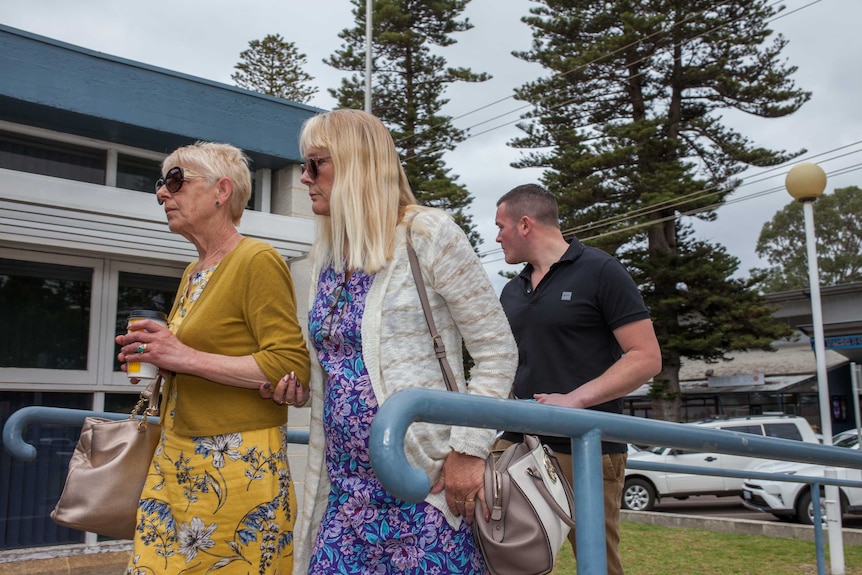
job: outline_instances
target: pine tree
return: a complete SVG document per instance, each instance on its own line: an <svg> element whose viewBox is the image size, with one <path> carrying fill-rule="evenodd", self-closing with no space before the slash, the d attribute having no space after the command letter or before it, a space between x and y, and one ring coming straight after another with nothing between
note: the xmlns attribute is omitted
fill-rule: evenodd
<svg viewBox="0 0 862 575"><path fill-rule="evenodd" d="M480 82L491 78L487 74L473 73L470 69L448 67L444 58L431 50L437 47L443 48L455 43L452 34L469 30L472 26L467 19L456 20L470 0L431 2L416 0L376 0L373 4L372 31L372 112L384 122L391 131L404 163L409 181L419 203L444 209L454 217L476 247L481 241L466 210L472 202L470 194L445 164L442 156L466 138L465 131L454 127L451 118L440 112L448 100L444 98L446 87L454 82ZM350 77L343 79L340 88L330 91L340 107L363 109L365 100L366 0L352 0L356 26L339 33L345 44L326 62L335 68L353 73Z"/></svg>
<svg viewBox="0 0 862 575"><path fill-rule="evenodd" d="M719 361L731 350L766 347L784 332L752 288L754 281L730 280L739 263L720 246L696 240L679 218L686 213L709 221L715 218L715 208L739 185L737 175L750 166L769 166L785 162L797 154L757 147L740 133L722 123L721 112L731 109L762 118L780 118L797 110L811 95L796 88L790 77L796 68L784 66L779 57L787 41L779 35L767 44L772 33L765 24L781 9L764 0L730 0L718 3L711 0L544 0L523 20L533 28L533 49L515 56L542 65L553 74L518 88L516 97L535 105L520 126L526 134L511 144L528 151L515 167L544 167L543 182L559 200L563 230L617 255L632 270L650 307L663 353L663 369L651 387L655 417L678 421L680 409L679 367L683 358Z"/></svg>
<svg viewBox="0 0 862 575"><path fill-rule="evenodd" d="M280 34L269 34L262 40L253 40L249 42L249 48L240 53L241 61L233 67L239 71L232 74L231 78L240 87L273 96L301 103L307 103L319 90L306 84L314 79L305 70L307 59L306 55L299 52L294 43L286 41Z"/></svg>
<svg viewBox="0 0 862 575"><path fill-rule="evenodd" d="M825 286L862 281L862 189L852 186L836 189L832 194L825 194L814 203L814 223L820 284ZM761 289L768 293L798 289L807 289L809 285L803 207L800 202L792 201L763 226L755 250L759 257L766 259L770 267L754 271L763 273L766 277L760 284Z"/></svg>

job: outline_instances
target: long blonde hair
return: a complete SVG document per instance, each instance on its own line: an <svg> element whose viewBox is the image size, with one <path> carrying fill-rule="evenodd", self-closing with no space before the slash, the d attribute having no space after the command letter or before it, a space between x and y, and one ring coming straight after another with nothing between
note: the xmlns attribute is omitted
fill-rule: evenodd
<svg viewBox="0 0 862 575"><path fill-rule="evenodd" d="M396 228L407 207L416 203L390 133L379 119L363 111L350 109L340 109L315 116L304 122L299 143L302 155L310 148L325 148L331 157L334 176L330 199L330 216L318 216L315 241L311 255L312 261L321 266L331 262L337 271L342 271L345 265L347 269L361 269L368 273L378 272L393 255Z"/></svg>

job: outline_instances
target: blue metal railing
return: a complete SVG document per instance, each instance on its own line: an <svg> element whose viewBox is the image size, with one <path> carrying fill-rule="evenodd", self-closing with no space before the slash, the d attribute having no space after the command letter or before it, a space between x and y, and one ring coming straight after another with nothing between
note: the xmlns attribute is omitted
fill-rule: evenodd
<svg viewBox="0 0 862 575"><path fill-rule="evenodd" d="M2 435L4 447L13 457L25 461L33 461L38 453L35 447L25 441L23 437L29 423L44 423L74 426L81 426L87 417L97 417L114 420L128 419L129 415L120 413L91 411L75 409L36 406L30 406L18 410L11 414L4 426ZM288 430L288 441L292 443L308 444L308 430ZM159 418L149 417L150 421L157 423Z"/></svg>
<svg viewBox="0 0 862 575"><path fill-rule="evenodd" d="M687 427L681 434L679 424L597 412L543 405L530 402L485 398L447 392L412 389L397 393L382 405L371 430L371 454L376 474L393 494L409 501L422 501L431 489L430 480L422 470L410 466L403 451L405 432L411 423L419 421L571 437L575 488L575 518L580 527L576 533L578 548L578 574L604 573L606 569L602 491L601 440L647 444L679 448L862 469L862 452L723 430ZM101 417L117 420L127 418L127 414L34 406L21 409L11 414L3 429L3 444L12 457L28 461L36 457L36 448L23 440L23 435L29 423L50 423L80 427L86 417ZM655 463L633 463L633 467L738 477L763 478L813 484L812 501L815 512L815 537L818 548L818 572L823 574L822 541L818 484L826 484L859 487L862 483L845 480L739 472ZM289 430L288 439L291 443L308 444L308 430Z"/></svg>
<svg viewBox="0 0 862 575"><path fill-rule="evenodd" d="M410 424L417 421L571 437L575 496L576 541L578 549L577 573L588 575L606 573L602 484L601 440L671 447L862 469L862 455L859 451L722 430L688 427L682 433L679 424L585 410L544 405L531 402L479 397L442 391L410 389L396 393L381 406L371 429L371 456L375 472L386 488L398 497L410 501L422 501L430 491L430 480L423 470L410 466L404 452L404 437ZM819 499L814 512L819 512Z"/></svg>

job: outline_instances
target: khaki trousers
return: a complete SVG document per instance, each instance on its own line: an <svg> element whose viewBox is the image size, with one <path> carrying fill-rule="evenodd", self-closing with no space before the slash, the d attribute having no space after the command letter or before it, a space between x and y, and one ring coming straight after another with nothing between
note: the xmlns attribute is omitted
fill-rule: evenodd
<svg viewBox="0 0 862 575"><path fill-rule="evenodd" d="M619 548L620 534L620 517L621 499L625 478L625 470L627 459L627 453L602 454L604 511L605 519L605 534L607 561L607 575L624 575ZM563 472L569 482L573 485L573 469L571 454L557 453L557 457ZM500 439L494 445L493 450L503 450L513 443L509 441ZM569 533L569 539L575 556L577 556L575 528Z"/></svg>

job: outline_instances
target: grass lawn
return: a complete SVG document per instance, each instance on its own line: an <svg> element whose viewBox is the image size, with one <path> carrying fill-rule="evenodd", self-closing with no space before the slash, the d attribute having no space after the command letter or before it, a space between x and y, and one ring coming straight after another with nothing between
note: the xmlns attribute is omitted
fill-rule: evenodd
<svg viewBox="0 0 862 575"><path fill-rule="evenodd" d="M817 567L814 543L786 538L727 534L703 530L665 527L623 522L621 528L621 554L626 575L791 575L796 574L817 575ZM862 575L862 546L844 546L845 575ZM570 546L567 542L558 557L553 575L576 575L577 570ZM827 545L825 552L828 575L829 571L829 550Z"/></svg>

